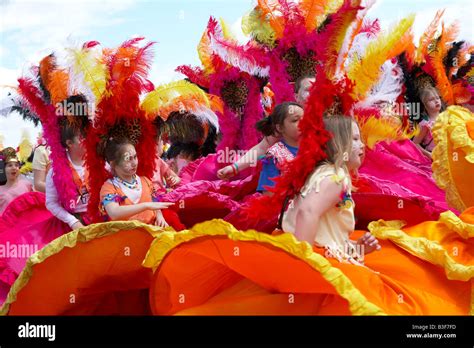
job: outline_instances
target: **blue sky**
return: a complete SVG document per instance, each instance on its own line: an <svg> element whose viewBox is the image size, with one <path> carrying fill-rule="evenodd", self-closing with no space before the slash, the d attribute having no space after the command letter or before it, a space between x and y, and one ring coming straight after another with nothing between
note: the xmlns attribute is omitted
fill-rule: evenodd
<svg viewBox="0 0 474 348"><path fill-rule="evenodd" d="M224 19L240 40L246 40L240 30L240 17L251 9L256 1L250 0L105 0L98 1L86 0L65 1L55 0L0 0L0 89L4 93L1 85L13 85L18 76L30 66L55 49L90 40L99 41L105 47L113 47L133 36L145 36L148 40L156 41L154 62L151 72L151 79L156 85L178 79L180 75L174 72L175 67L182 64L199 65L196 47L210 16ZM391 24L411 13L416 13L415 26L415 35L419 35L429 23L437 9L446 8L445 19L448 23L457 20L462 24L460 37L474 42L473 13L473 1L466 0L378 0L369 13L369 17L381 19L382 28L386 28ZM31 124L23 122L18 116L13 115L7 118L0 118L0 133L4 138L3 142L5 146L15 146L19 143L22 131L25 127L34 139L38 131Z"/></svg>

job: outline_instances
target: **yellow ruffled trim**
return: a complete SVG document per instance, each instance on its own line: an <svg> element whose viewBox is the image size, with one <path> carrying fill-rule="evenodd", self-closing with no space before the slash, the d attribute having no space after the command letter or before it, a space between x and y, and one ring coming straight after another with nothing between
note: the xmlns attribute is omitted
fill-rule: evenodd
<svg viewBox="0 0 474 348"><path fill-rule="evenodd" d="M451 142L454 150L460 149L464 152L466 161L474 164L474 140L470 138L466 126L466 121L474 119L474 115L467 109L459 106L451 106L438 116L435 124L432 130L432 134L436 145L432 153L433 164L432 162L433 176L438 186L442 189L446 191L446 198L449 204L462 212L466 207L460 196L454 183L449 164L448 141Z"/></svg>
<svg viewBox="0 0 474 348"><path fill-rule="evenodd" d="M179 233L163 232L153 241L144 261L143 266L151 268L155 271L168 253L174 248L182 244L201 237L220 236L225 236L232 240L244 242L249 241L253 241L271 245L288 253L300 259L308 264L322 275L324 279L330 283L336 290L339 295L348 301L350 310L353 315L385 315L382 309L367 300L365 296L356 288L348 277L337 267L333 267L327 259L314 251L309 243L298 241L292 234L286 233L276 236L258 232L254 230L240 231L230 224L220 219L216 219L195 225L192 229L180 231Z"/></svg>
<svg viewBox="0 0 474 348"><path fill-rule="evenodd" d="M369 223L368 228L371 233L376 237L380 239L386 239L390 240L398 246L413 255L426 261L444 268L447 278L451 280L468 281L474 278L474 266L469 266L458 263L450 257L447 251L438 243L423 237L414 237L410 236L400 229L404 224L399 221L389 221L380 220Z"/></svg>
<svg viewBox="0 0 474 348"><path fill-rule="evenodd" d="M451 211L447 211L440 214L439 222L443 223L450 229L458 234L463 238L466 239L470 238L474 238L474 225L467 223L463 221Z"/></svg>
<svg viewBox="0 0 474 348"><path fill-rule="evenodd" d="M0 315L7 315L11 304L16 301L19 292L29 281L33 273L34 266L43 262L48 258L60 252L65 248L73 248L79 243L85 243L95 239L114 234L122 230L143 229L149 233L154 237L163 231L163 229L137 221L111 221L113 222L100 223L91 225L74 230L54 240L32 255L27 261L25 267L11 288L4 303L0 309ZM170 227L164 230L168 231L174 230Z"/></svg>

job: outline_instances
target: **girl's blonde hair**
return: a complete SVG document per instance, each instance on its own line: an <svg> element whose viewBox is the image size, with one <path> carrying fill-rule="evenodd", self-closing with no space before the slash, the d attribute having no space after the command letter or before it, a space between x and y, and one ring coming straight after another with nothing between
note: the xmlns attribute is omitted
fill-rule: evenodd
<svg viewBox="0 0 474 348"><path fill-rule="evenodd" d="M425 101L429 96L434 95L438 96L441 99L437 89L436 88L431 86L428 86L420 90L419 96L422 103L425 104Z"/></svg>
<svg viewBox="0 0 474 348"><path fill-rule="evenodd" d="M325 128L332 136L325 146L324 150L327 156L324 162L333 164L337 170L342 167L347 173L348 171L346 163L349 159L350 154L352 150L352 129L354 120L350 117L341 115L329 115L323 117L323 120Z"/></svg>

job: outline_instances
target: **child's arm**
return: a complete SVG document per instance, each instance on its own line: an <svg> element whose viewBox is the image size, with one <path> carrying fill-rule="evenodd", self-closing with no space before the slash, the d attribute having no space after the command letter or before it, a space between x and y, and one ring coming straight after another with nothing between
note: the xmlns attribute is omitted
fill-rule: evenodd
<svg viewBox="0 0 474 348"><path fill-rule="evenodd" d="M238 166L238 171L242 171L248 168L252 165L256 165L255 160L262 156L267 152L268 148L278 142L279 138L273 136L264 137L261 142L256 145L249 150L237 161L234 163ZM234 170L232 165L229 165L220 169L217 173L218 179L229 179L235 175Z"/></svg>
<svg viewBox="0 0 474 348"><path fill-rule="evenodd" d="M156 215L155 225L162 228L167 227L169 226L164 217L161 211L162 210L157 210Z"/></svg>
<svg viewBox="0 0 474 348"><path fill-rule="evenodd" d="M51 169L46 178L46 190L45 194L46 196L45 203L46 207L51 213L53 215L60 220L69 225L72 230L83 227L82 223L73 215L68 212L62 205L59 200L59 195L58 193L52 177L53 172ZM72 205L75 202L71 202Z"/></svg>
<svg viewBox="0 0 474 348"><path fill-rule="evenodd" d="M168 171L167 169L166 179L169 183L171 185L169 186L174 188L176 186L181 182L181 178L173 171L167 165Z"/></svg>
<svg viewBox="0 0 474 348"><path fill-rule="evenodd" d="M312 190L307 194L298 210L296 215L295 234L296 238L302 241L306 241L313 245L317 231L317 227L320 217L327 211L338 203L340 199L341 192L343 188L342 183L336 182L329 177L321 180L319 192Z"/></svg>
<svg viewBox="0 0 474 348"><path fill-rule="evenodd" d="M431 158L431 153L422 147L421 144L425 136L427 135L428 129L427 127L422 127L419 134L414 137L413 140L413 141L424 155L430 158Z"/></svg>
<svg viewBox="0 0 474 348"><path fill-rule="evenodd" d="M165 209L174 204L175 203L169 202L145 202L132 205L127 205L121 206L116 202L110 202L104 206L107 213L111 220L126 220L131 217L144 211L149 210L156 210Z"/></svg>

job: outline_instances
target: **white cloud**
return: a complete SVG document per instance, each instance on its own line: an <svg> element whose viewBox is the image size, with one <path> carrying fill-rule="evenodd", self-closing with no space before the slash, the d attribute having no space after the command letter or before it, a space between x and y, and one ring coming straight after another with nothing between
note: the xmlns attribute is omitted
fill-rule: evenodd
<svg viewBox="0 0 474 348"><path fill-rule="evenodd" d="M231 30L234 35L239 42L244 43L248 41L250 37L244 34L242 30L242 24L241 26L242 21L242 17L239 17L231 26Z"/></svg>
<svg viewBox="0 0 474 348"><path fill-rule="evenodd" d="M0 85L16 85L16 80L34 64L38 64L41 58L50 53L72 45L77 41L91 34L97 29L125 22L120 16L121 12L134 6L136 0L103 0L99 1L83 0L74 2L55 0L2 0L0 4L1 18L0 33ZM4 135L3 145L16 147L20 141L23 130L28 130L34 142L41 127L35 128L31 122L26 122L15 112L6 117L0 117L0 134ZM16 54L12 59L11 54Z"/></svg>
<svg viewBox="0 0 474 348"><path fill-rule="evenodd" d="M122 0L118 1L106 0L95 2L88 0L82 0L78 2L73 2L54 0L3 0L1 7L2 14L0 52L8 51L16 53L13 62L9 62L8 66L23 67L36 63L43 57L52 51L68 45L68 40L87 37L93 33L95 29L125 22L118 14L135 4L136 0ZM2 57L2 66L8 61Z"/></svg>
<svg viewBox="0 0 474 348"><path fill-rule="evenodd" d="M34 127L33 123L24 121L17 113L13 113L6 117L0 117L0 133L3 137L3 143L4 147L10 146L16 148L19 144L21 140L24 129L30 134L31 138L30 138L33 143L36 143L36 139L38 134L41 130L41 126Z"/></svg>
<svg viewBox="0 0 474 348"><path fill-rule="evenodd" d="M433 19L437 10L446 9L442 18L445 24L458 23L460 28L458 39L474 42L474 27L472 23L472 15L474 11L474 3L470 0L448 0L418 1L415 3L411 0L400 0L396 2L385 0L378 0L368 12L369 18L379 18L382 29L387 29L401 19L413 13L416 15L413 27L415 42L416 44L419 38Z"/></svg>

